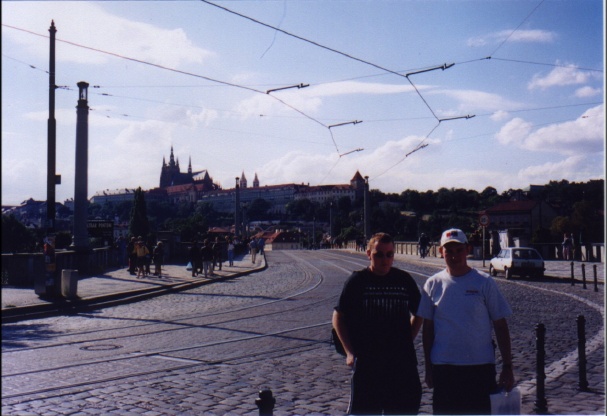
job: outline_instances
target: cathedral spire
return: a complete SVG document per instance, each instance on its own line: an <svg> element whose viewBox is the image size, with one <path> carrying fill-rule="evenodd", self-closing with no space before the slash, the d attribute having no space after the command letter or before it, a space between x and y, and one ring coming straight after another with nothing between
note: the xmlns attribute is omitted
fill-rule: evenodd
<svg viewBox="0 0 607 416"><path fill-rule="evenodd" d="M169 161L170 166L175 166L175 162L173 150L173 146L171 146L170 159L170 163Z"/></svg>
<svg viewBox="0 0 607 416"><path fill-rule="evenodd" d="M191 175L192 175L192 170L191 157L190 155L189 159L188 174Z"/></svg>

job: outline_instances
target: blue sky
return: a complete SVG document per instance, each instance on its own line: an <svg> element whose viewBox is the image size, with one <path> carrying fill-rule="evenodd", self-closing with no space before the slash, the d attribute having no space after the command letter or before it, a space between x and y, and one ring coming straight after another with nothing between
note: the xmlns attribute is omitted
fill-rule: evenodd
<svg viewBox="0 0 607 416"><path fill-rule="evenodd" d="M2 204L17 204L29 198L46 200L49 41L48 30L52 19L57 29L56 75L57 171L63 182L56 189L58 202L73 197L74 185L77 82L89 82L89 197L102 190L158 186L163 156L168 161L171 145L184 172L191 156L193 171L205 170L226 189L234 187L234 178L244 172L250 183L256 173L262 186L285 183L331 184L348 182L357 170L369 178L371 189L399 193L409 188L421 191L447 188L484 189L490 185L500 191L565 179L577 182L605 178L604 2L596 0L492 1L338 1L251 1L214 1L235 14L202 1L180 2L2 2ZM271 89L303 84L309 86L265 93Z"/></svg>

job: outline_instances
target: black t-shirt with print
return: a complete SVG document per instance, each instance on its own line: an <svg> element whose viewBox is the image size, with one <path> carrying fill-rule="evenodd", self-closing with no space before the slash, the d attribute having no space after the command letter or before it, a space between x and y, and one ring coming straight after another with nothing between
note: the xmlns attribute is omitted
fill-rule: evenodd
<svg viewBox="0 0 607 416"><path fill-rule="evenodd" d="M389 274L382 276L375 275L368 269L353 272L344 285L336 310L343 314L354 351L357 356L377 360L404 361L417 364L416 356L411 336L410 316L417 312L420 300L420 291L414 280L407 272L391 267Z"/></svg>

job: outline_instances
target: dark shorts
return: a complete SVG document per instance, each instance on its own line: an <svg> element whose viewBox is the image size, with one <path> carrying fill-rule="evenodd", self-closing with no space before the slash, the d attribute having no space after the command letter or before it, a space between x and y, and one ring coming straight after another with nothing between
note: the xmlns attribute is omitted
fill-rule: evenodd
<svg viewBox="0 0 607 416"><path fill-rule="evenodd" d="M142 257L137 257L137 266L140 267L144 267L146 264L146 257L144 256Z"/></svg>
<svg viewBox="0 0 607 416"><path fill-rule="evenodd" d="M458 415L462 414L471 415L477 414L486 415L491 414L490 394L494 393L497 388L495 364L464 366L446 365L434 365L432 370L434 387L433 400L433 415L441 414Z"/></svg>
<svg viewBox="0 0 607 416"><path fill-rule="evenodd" d="M422 389L416 363L400 363L392 361L381 363L358 358L353 369L349 414L359 415L396 414L400 415L413 414L418 414L421 401Z"/></svg>

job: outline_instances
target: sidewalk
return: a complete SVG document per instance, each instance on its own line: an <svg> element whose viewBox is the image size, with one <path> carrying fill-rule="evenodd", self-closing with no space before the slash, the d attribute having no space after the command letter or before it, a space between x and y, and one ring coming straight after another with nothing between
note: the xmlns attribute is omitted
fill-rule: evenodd
<svg viewBox="0 0 607 416"><path fill-rule="evenodd" d="M90 305L102 303L122 298L144 295L150 296L169 291L179 290L212 282L236 277L262 270L267 267L265 257L257 255L256 264L251 263L251 255L236 256L233 267L227 266L227 262L223 263L222 270L215 270L215 275L206 278L199 276L193 278L190 271L186 270L186 265L163 265L161 276L149 275L145 278L137 279L136 275L131 275L126 268L117 269L97 276L80 278L77 283L77 289L76 298L54 300L44 299L36 295L33 288L23 288L2 286L2 322L34 313L42 313L46 311L55 311L59 306L64 309L84 305Z"/></svg>
<svg viewBox="0 0 607 416"><path fill-rule="evenodd" d="M605 280L605 262L588 262L574 261L573 269L576 282L581 284L583 275L582 266L584 264L587 285L593 284L594 280L594 266L596 266L597 272L597 279L600 284L604 284ZM571 279L571 261L557 260L545 260L545 278ZM406 262L413 262L417 264L421 264L434 265L444 267L445 263L444 258L428 256L422 260L418 255L398 254L397 252L394 259ZM467 263L474 268L489 273L489 259L485 260L483 265L483 260L477 260L469 258ZM504 278L503 272L497 276Z"/></svg>

